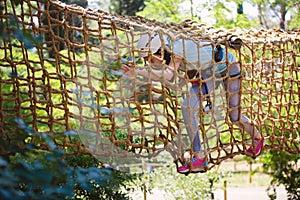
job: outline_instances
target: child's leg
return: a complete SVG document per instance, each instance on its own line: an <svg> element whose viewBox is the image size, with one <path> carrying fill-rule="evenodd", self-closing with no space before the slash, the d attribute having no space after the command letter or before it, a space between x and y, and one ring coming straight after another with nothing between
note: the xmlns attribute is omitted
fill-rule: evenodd
<svg viewBox="0 0 300 200"><path fill-rule="evenodd" d="M201 142L199 133L198 122L198 115L200 101L199 94L200 88L199 90L199 85L196 84L192 86L190 90L190 94L184 100L182 105L181 106L182 113L185 125L186 125L187 132L193 145L193 152L197 152L201 151Z"/></svg>
<svg viewBox="0 0 300 200"><path fill-rule="evenodd" d="M240 127L242 128L254 138L259 138L260 140L261 136L259 132L251 121L245 116L241 115L240 108L239 109L240 103L240 73L240 68L238 64L231 64L229 68L229 76L230 76L225 83L225 88L228 89L227 93L228 97L229 107L229 114L230 120Z"/></svg>
<svg viewBox="0 0 300 200"><path fill-rule="evenodd" d="M199 116L198 118L199 113L200 97L200 85L196 84L193 84L190 90L190 95L185 98L183 103L181 107L184 121L185 123L188 134L193 145L193 152L199 152L202 150L198 124ZM213 83L210 79L210 81L208 81L204 84L202 84L201 88L202 96L209 94L213 87ZM202 78L206 79L206 74L203 70L202 74Z"/></svg>

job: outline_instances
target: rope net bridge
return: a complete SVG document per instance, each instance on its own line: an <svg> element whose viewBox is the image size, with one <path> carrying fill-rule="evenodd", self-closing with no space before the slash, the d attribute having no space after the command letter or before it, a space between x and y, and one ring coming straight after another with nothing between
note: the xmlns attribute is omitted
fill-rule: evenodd
<svg viewBox="0 0 300 200"><path fill-rule="evenodd" d="M1 1L1 10L0 73L0 104L1 136L13 143L16 133L21 133L17 126L12 126L12 119L22 119L34 132L50 134L55 144L64 150L69 155L91 153L104 162L111 160L115 163L135 162L142 158L152 158L163 152L169 152L176 163L184 161L183 154L188 151L193 152L193 137L186 132L189 126L184 123L182 108L186 108L190 112L197 112L197 127L200 131L201 148L208 160L208 170L226 159L242 154L252 145L254 137L244 126L239 126L246 116L250 124L262 134L266 149L279 149L294 153L300 153L299 143L300 111L299 99L300 95L300 54L299 49L300 31L223 29L214 28L188 20L178 24L166 24L140 17L123 17L50 0L20 1ZM194 64L197 76L187 77L189 49L183 48L183 57L179 70L175 71L164 63L158 68L174 72L171 81L164 76L154 79L150 78L158 66L147 63L139 57L139 53L149 53L149 49L138 49L137 44L141 36L146 34L150 36L154 33L158 34L162 47L171 55L171 63L175 56L175 42L179 40L186 42L191 41L198 45L198 56L201 57L201 48L211 48L211 59L207 64L198 58ZM182 103L190 95L191 82L197 80L200 89L209 80L213 88L209 93L198 92L200 104L195 111L190 104ZM217 67L239 65L241 73L231 76L229 67L222 76L218 76ZM149 76L138 75L128 76L122 69L123 64L140 71L144 70ZM238 91L232 92L225 82L238 80ZM230 106L230 93L237 94L239 103L234 107ZM217 62L215 50L221 47L226 57ZM205 65L209 65L211 74L204 79L200 76ZM237 120L233 120L230 114L235 109L241 113ZM24 140L24 144L30 142L37 144L44 149L50 149L38 141ZM211 103L210 109L204 109L209 99ZM235 61L229 60L228 55L234 55ZM168 37L167 43L163 38Z"/></svg>

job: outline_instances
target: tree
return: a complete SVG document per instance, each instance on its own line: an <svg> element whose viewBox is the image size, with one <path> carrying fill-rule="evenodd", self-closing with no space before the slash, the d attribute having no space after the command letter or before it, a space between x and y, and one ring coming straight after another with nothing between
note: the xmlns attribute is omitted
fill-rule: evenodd
<svg viewBox="0 0 300 200"><path fill-rule="evenodd" d="M276 0L272 2L270 2L270 7L274 13L275 15L279 20L280 21L279 24L280 29L286 30L286 16L289 10L293 8L295 5L296 4L300 4L295 2L297 1L293 0Z"/></svg>
<svg viewBox="0 0 300 200"><path fill-rule="evenodd" d="M68 4L76 4L77 5L85 8L88 4L88 0L59 0L62 2Z"/></svg>
<svg viewBox="0 0 300 200"><path fill-rule="evenodd" d="M269 28L269 25L267 23L268 20L266 18L268 15L263 14L267 11L267 4L265 0L252 0L255 6L255 2L256 3L258 10L258 18L261 26L267 28Z"/></svg>
<svg viewBox="0 0 300 200"><path fill-rule="evenodd" d="M268 0L250 0L250 1L253 5L257 7L258 11L258 15L259 21L262 27L267 28L274 27L278 27L283 30L287 29L288 24L286 18L288 13L292 14L292 19L299 16L299 1L297 0L276 0L272 1ZM276 21L275 25L269 23ZM294 19L293 24L295 24L295 20Z"/></svg>
<svg viewBox="0 0 300 200"><path fill-rule="evenodd" d="M101 9L100 10L105 12L109 12L110 2L110 0L92 0L94 1L89 1L88 3L88 7L92 9L93 10L97 10Z"/></svg>
<svg viewBox="0 0 300 200"><path fill-rule="evenodd" d="M165 22L168 23L172 22L177 23L181 22L183 19L181 15L180 16L180 11L179 7L180 3L184 2L184 0L148 0L146 1L145 2L145 7L143 11L137 13L137 15L139 15L149 19L155 19L161 22Z"/></svg>
<svg viewBox="0 0 300 200"><path fill-rule="evenodd" d="M257 20L249 20L248 15L244 14L243 7L243 1L241 0L237 0L239 1L209 1L200 6L206 9L211 13L210 15L212 19L214 19L213 27L217 27L232 28L236 27L245 28L257 27L258 23ZM201 14L200 12L199 18L201 21Z"/></svg>
<svg viewBox="0 0 300 200"><path fill-rule="evenodd" d="M287 191L289 200L295 200L300 198L300 169L298 165L300 158L300 156L296 154L291 154L281 150L272 150L267 153L260 159L263 164L263 169L265 173L269 174L272 178L268 191L273 189L274 193L269 193L269 197L272 199L276 199L276 192L275 187L281 184L284 186Z"/></svg>
<svg viewBox="0 0 300 200"><path fill-rule="evenodd" d="M47 26L52 29L52 32L56 35L62 38L66 37L65 36L65 30L63 26L63 25L52 24L48 17L54 18L58 20L63 21L63 14L60 12L55 12L57 8L54 6L50 6L49 9L50 16L46 15L41 15L41 22L42 24ZM57 49L57 51L64 50L66 45L65 42L56 42L54 45L52 42L48 42L47 45L49 48L49 57L54 58L55 54L54 50ZM66 16L66 20L69 26L81 27L82 25L82 21L79 16L74 14L69 14L71 15ZM85 8L88 4L88 0L63 0L61 1L67 4L75 4ZM81 34L76 34L76 30L74 30L68 33L69 39L72 42L82 42L83 38L82 39ZM45 34L45 37L44 35L46 41L51 41L52 39L50 34ZM46 1L45 3L46 5L50 2ZM79 49L75 49L76 52ZM53 46L56 45L55 47Z"/></svg>
<svg viewBox="0 0 300 200"><path fill-rule="evenodd" d="M299 29L300 25L300 4L298 4L300 3L296 4L294 10L293 8L291 12L291 16L292 16L290 21L288 23L288 28L291 29Z"/></svg>
<svg viewBox="0 0 300 200"><path fill-rule="evenodd" d="M129 199L126 190L128 191L127 183L136 180L137 176L127 174L111 169L101 167L96 159L90 155L76 155L68 157L65 156L65 151L59 148L52 140L53 135L49 134L36 134L21 118L17 118L12 122L11 127L16 127L15 137L13 142L4 137L0 137L1 153L7 153L3 156L0 156L0 199L14 199L18 200L25 199L46 199L50 200L61 199L96 199L100 200L125 199ZM45 145L50 147L51 151L44 151L39 148L40 145ZM65 132L65 135L72 137L77 137L75 133ZM28 140L37 141L34 143L27 143Z"/></svg>
<svg viewBox="0 0 300 200"><path fill-rule="evenodd" d="M145 6L144 1L145 0L110 0L111 5L110 6L110 12L115 13L119 14L117 15L127 16L135 16L136 14L136 12L138 12L144 9Z"/></svg>

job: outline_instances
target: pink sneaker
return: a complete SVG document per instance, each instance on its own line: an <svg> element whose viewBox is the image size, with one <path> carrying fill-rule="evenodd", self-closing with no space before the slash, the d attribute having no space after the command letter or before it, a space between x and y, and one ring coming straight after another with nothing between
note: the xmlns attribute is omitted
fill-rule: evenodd
<svg viewBox="0 0 300 200"><path fill-rule="evenodd" d="M262 139L260 139L256 138L253 142L253 145L249 148L247 149L246 154L249 156L256 157L260 155L262 151L263 146L263 142Z"/></svg>
<svg viewBox="0 0 300 200"><path fill-rule="evenodd" d="M186 162L186 164L177 168L178 172L181 173L186 173L190 171L190 168L192 172L202 172L206 170L205 168L208 164L205 158L204 159L196 158L194 157L192 160L191 166L189 166Z"/></svg>

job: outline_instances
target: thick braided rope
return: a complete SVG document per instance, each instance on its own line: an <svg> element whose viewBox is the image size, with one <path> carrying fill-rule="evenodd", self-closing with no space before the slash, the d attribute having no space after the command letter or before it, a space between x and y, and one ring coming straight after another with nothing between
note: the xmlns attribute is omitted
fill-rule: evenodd
<svg viewBox="0 0 300 200"><path fill-rule="evenodd" d="M234 53L243 72L241 88L241 112L255 122L259 131L263 133L266 144L265 148L285 150L292 153L299 153L299 129L300 123L299 114L300 106L299 102L300 62L299 44L300 36L299 31L227 29L218 29L187 20L179 24L166 24L140 17L123 17L50 0L33 1L25 0L17 6L11 1L2 1L1 22L4 32L11 33L17 31L10 26L12 18L19 30L26 30L35 37L44 37L43 43L35 48L35 53L28 49L24 42L18 42L11 34L0 42L1 101L0 108L1 124L0 128L3 137L13 141L14 137L10 121L16 117L22 118L35 132L53 133L53 142L71 154L86 153L86 148L76 137L63 135L64 132L72 130L91 133L98 148L94 149L93 154L112 155L129 151L141 156L152 157L165 150L169 151L175 160L180 160L183 152L190 149L192 145L187 142L187 136L180 109L182 99L187 95L188 81L182 88L176 87L168 88L164 79L156 85L148 78L134 80L128 85L121 81L119 76L114 74L113 65L120 63L124 55L137 56L136 44L141 34L158 30L162 34L168 34L172 41L179 37L209 41L215 45L222 44L225 49ZM228 158L241 154L246 149L246 140L249 136L228 119L225 93L212 93L212 98L222 102L219 112L224 116L223 120L218 120L212 117L218 111L212 110L207 116L200 109L199 114L200 129L204 148L213 166ZM228 42L233 35L243 42L241 48L232 51ZM184 77L182 70L175 75L175 82ZM136 60L131 65L136 68L143 68ZM134 91L129 96L122 94L127 91ZM118 123L117 118L122 115L122 122ZM122 150L116 150L115 146L119 146Z"/></svg>

